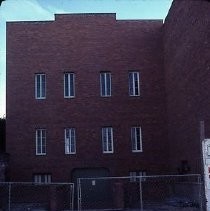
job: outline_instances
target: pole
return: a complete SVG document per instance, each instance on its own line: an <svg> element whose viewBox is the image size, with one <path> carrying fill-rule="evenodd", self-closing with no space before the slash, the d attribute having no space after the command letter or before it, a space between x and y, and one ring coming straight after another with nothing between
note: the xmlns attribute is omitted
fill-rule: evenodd
<svg viewBox="0 0 210 211"><path fill-rule="evenodd" d="M140 210L143 211L143 205L142 192L142 178L140 175L139 180L139 195L140 199L139 197L140 201Z"/></svg>
<svg viewBox="0 0 210 211"><path fill-rule="evenodd" d="M9 183L9 193L8 206L8 211L12 210L11 209L11 183Z"/></svg>
<svg viewBox="0 0 210 211"><path fill-rule="evenodd" d="M82 210L81 209L81 182L79 177L77 180L77 188L78 192L77 190L78 202L78 211Z"/></svg>

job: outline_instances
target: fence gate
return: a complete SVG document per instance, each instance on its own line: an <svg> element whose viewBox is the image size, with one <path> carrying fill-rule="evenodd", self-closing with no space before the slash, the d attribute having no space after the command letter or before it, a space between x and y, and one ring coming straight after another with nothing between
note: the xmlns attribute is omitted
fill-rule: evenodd
<svg viewBox="0 0 210 211"><path fill-rule="evenodd" d="M159 175L155 176L146 176L124 177L78 178L77 185L78 210L97 209L136 209L143 211L157 209L169 211L174 210L178 210L184 208L185 211L197 211L202 210L201 188L200 175Z"/></svg>
<svg viewBox="0 0 210 211"><path fill-rule="evenodd" d="M0 183L0 210L11 211L26 211L24 210L31 211L35 210L50 211L54 211L73 210L74 204L73 205L74 199L74 183L46 183L48 184L40 183Z"/></svg>

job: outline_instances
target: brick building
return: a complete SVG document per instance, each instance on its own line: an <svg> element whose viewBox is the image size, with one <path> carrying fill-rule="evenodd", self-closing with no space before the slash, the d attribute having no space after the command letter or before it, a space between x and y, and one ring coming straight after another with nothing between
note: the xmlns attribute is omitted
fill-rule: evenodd
<svg viewBox="0 0 210 211"><path fill-rule="evenodd" d="M210 32L210 12L210 2L206 0L192 1L194 0L186 1L175 0L172 5L166 18L164 25L164 62L165 78L167 102L168 135L170 154L170 164L172 172L177 172L177 168L181 168L184 166L188 169L187 173L203 173L202 159L201 140L204 138L210 138L210 115L209 111L210 97L210 77L209 73L210 63L209 55L210 49L210 40L209 36Z"/></svg>
<svg viewBox="0 0 210 211"><path fill-rule="evenodd" d="M189 173L201 173L201 161L200 122L205 122L205 138L210 136L208 111L209 99L209 61L208 57L209 47L209 17L210 5L209 1L174 1L164 24L161 20L116 20L115 14L75 14L55 15L55 21L37 21L7 22L7 151L10 155L10 180L15 181L72 181L79 176L120 176L140 174Z"/></svg>
<svg viewBox="0 0 210 211"><path fill-rule="evenodd" d="M10 155L10 179L17 181L50 180L55 181L70 181L79 175L112 176L119 176L133 174L154 174L167 172L168 168L166 161L168 156L166 147L167 139L166 111L164 81L163 56L163 25L161 20L139 20L135 21L121 20L116 20L115 14L68 14L64 15L55 15L55 21L31 22L7 22L7 151Z"/></svg>

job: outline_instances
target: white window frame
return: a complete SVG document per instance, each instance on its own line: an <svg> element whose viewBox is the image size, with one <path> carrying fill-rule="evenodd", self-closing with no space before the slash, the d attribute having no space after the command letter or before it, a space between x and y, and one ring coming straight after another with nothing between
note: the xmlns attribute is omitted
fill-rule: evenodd
<svg viewBox="0 0 210 211"><path fill-rule="evenodd" d="M75 128L67 128L64 130L65 136L65 154L76 154L76 137ZM71 146L75 145L74 146L74 147ZM72 134L73 132L73 136Z"/></svg>
<svg viewBox="0 0 210 211"><path fill-rule="evenodd" d="M133 72L129 72L129 96L140 96L140 76L139 72L135 72L137 71ZM137 81L135 81L135 77L137 77ZM136 85L137 87L137 92L136 89Z"/></svg>
<svg viewBox="0 0 210 211"><path fill-rule="evenodd" d="M113 128L111 127L103 127L102 130L102 143L103 153L112 153L114 152L113 139ZM111 150L110 151L109 146L111 146Z"/></svg>
<svg viewBox="0 0 210 211"><path fill-rule="evenodd" d="M142 141L142 131L141 127L131 127L131 140L132 148L132 152L143 152ZM137 130L139 130L139 141L137 135L137 134ZM138 144L140 147L140 149L138 149Z"/></svg>
<svg viewBox="0 0 210 211"><path fill-rule="evenodd" d="M38 183L39 184L43 183L44 184L51 183L52 179L52 178L51 174L34 174L34 183Z"/></svg>
<svg viewBox="0 0 210 211"><path fill-rule="evenodd" d="M130 173L129 171L130 177L130 182L134 182L139 181L139 178L138 178L139 176L143 176L141 179L142 182L146 181L146 171L131 171ZM138 179L137 181L137 177Z"/></svg>
<svg viewBox="0 0 210 211"><path fill-rule="evenodd" d="M101 72L100 75L100 91L101 97L109 97L111 96L112 88L111 72ZM110 84L110 89L108 89L108 84ZM103 77L104 79L104 84L103 82ZM104 88L103 86L104 85Z"/></svg>
<svg viewBox="0 0 210 211"><path fill-rule="evenodd" d="M35 74L35 99L46 99L46 74L42 73L38 73L40 74ZM40 89L38 91L38 81L40 85ZM43 91L43 87L44 89L44 94ZM44 81L43 83L43 79L45 79Z"/></svg>
<svg viewBox="0 0 210 211"><path fill-rule="evenodd" d="M75 73L71 72L65 72L64 75L64 98L75 98ZM67 82L68 89L67 92L68 90L68 95L66 95L66 79L65 81L66 76L68 77ZM73 76L73 82L72 86L71 85L71 76ZM73 94L71 94L72 90L72 88L70 88L73 87Z"/></svg>
<svg viewBox="0 0 210 211"><path fill-rule="evenodd" d="M46 129L36 129L36 155L46 155ZM39 135L39 131L40 133L40 141L38 136ZM40 145L40 149L41 149L39 152L39 143Z"/></svg>

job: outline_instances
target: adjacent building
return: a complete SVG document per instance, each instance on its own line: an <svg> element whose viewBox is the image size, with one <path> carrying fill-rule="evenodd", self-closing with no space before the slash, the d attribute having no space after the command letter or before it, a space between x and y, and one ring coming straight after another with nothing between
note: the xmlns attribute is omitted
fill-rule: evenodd
<svg viewBox="0 0 210 211"><path fill-rule="evenodd" d="M195 0L185 1L174 0L164 23L164 65L167 105L168 135L170 154L170 162L171 170L174 174L178 170L187 173L202 173L203 169L202 156L202 148L201 143L204 138L210 138L210 115L209 111L210 99L210 59L209 55L210 51L210 1L205 0L193 1Z"/></svg>
<svg viewBox="0 0 210 211"><path fill-rule="evenodd" d="M155 174L163 174L168 172L168 149L166 104L164 66L163 35L163 20L116 20L115 14L61 14L55 16L55 21L37 21L7 22L7 151L10 155L10 180L15 181L57 182L74 181L77 177L98 176L115 176Z"/></svg>

